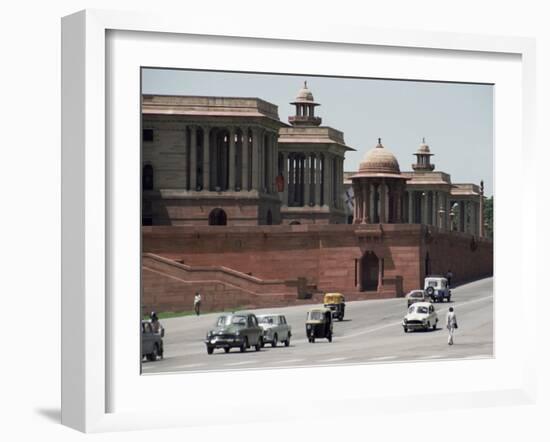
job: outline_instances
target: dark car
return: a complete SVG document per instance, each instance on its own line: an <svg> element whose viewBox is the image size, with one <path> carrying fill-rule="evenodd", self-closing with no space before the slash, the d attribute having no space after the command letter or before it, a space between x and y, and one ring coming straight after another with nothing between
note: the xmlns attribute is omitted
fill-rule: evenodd
<svg viewBox="0 0 550 442"><path fill-rule="evenodd" d="M214 328L208 332L205 341L208 354L212 354L215 348L223 348L227 354L231 348L235 347L239 348L241 352L245 352L247 348L254 346L256 351L260 350L263 344L263 329L258 325L258 321L255 315L250 313L228 313L218 317Z"/></svg>
<svg viewBox="0 0 550 442"><path fill-rule="evenodd" d="M141 331L142 341L141 348L142 360L144 356L148 361L155 361L158 357L163 358L163 342L162 335L153 331L152 325L150 321L141 321Z"/></svg>

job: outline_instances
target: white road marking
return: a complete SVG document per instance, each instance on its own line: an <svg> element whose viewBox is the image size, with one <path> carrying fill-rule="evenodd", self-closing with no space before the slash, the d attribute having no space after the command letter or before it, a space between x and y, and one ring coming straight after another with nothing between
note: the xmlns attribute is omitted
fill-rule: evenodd
<svg viewBox="0 0 550 442"><path fill-rule="evenodd" d="M248 361L243 361L239 362L231 363L224 364L224 366L235 366L248 364L256 362L255 360L246 360Z"/></svg>
<svg viewBox="0 0 550 442"><path fill-rule="evenodd" d="M322 360L316 361L319 363L324 363L333 362L342 361L350 358L348 357L337 357L335 358L334 358Z"/></svg>
<svg viewBox="0 0 550 442"><path fill-rule="evenodd" d="M352 334L339 337L340 340L347 339L374 332L390 327L394 327L397 325L401 325L401 319L399 322L395 322L386 324L376 327L360 331ZM489 296L472 300L460 303L454 303L453 306L454 308L475 303L483 301L488 299L492 299L494 297L491 295ZM435 312L441 313L444 309L440 309Z"/></svg>
<svg viewBox="0 0 550 442"><path fill-rule="evenodd" d="M380 357L376 357L368 359L370 361L381 361L386 360L395 359L398 357L396 356L382 356Z"/></svg>
<svg viewBox="0 0 550 442"><path fill-rule="evenodd" d="M301 362L305 360L306 359L289 359L291 360L286 360L270 362L269 364L286 364L290 363Z"/></svg>

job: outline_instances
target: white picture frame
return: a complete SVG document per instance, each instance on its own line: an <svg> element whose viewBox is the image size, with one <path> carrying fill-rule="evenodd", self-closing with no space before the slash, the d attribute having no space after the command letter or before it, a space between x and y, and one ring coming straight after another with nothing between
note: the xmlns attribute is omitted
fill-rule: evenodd
<svg viewBox="0 0 550 442"><path fill-rule="evenodd" d="M535 256L535 232L520 227L521 238L505 250L498 248L514 224L516 209L506 202L519 201L527 207L536 207L536 189L513 185L500 177L511 168L524 177L530 176L534 160L535 48L533 39L408 31L396 31L338 26L297 28L286 24L248 21L235 28L228 20L224 25L201 16L183 23L176 17L93 10L74 14L62 20L62 423L85 432L206 425L217 423L261 422L269 419L259 409L242 401L237 404L246 411L236 420L208 407L208 399L218 388L251 379L261 383L268 376L275 377L291 403L277 419L311 418L325 405L333 403L334 417L405 411L403 397L414 399L418 410L432 410L434 397L447 408L533 403L536 389L535 317L513 335L507 322L512 316L508 303L498 301L514 292L522 321L536 302L535 279L513 277L513 269L525 276L528 271L526 256ZM317 51L337 58L342 66L324 74L338 74L357 51L367 51L369 57L386 57L388 65L371 67L364 77L421 79L443 81L480 81L494 83L497 90L495 102L495 195L495 302L496 358L485 361L471 360L345 367L327 367L245 372L189 374L139 377L139 358L134 358L138 332L127 326L120 312L129 301L123 297L113 298L112 293L120 293L124 284L140 284L131 275L139 274L139 240L139 220L128 236L123 233L139 205L138 169L132 169L132 149L121 151L118 136L133 134L126 144L139 152L139 131L133 133L139 112L139 89L134 98L124 91L114 99L112 85L126 68L134 72L136 66L182 67L181 58L167 64L167 55L192 39L195 55L212 50L219 50L219 63L192 60L184 67L274 71L258 60L224 60L220 47L230 44L239 50L285 52ZM455 373L453 385L428 394L407 385L402 374L445 364L446 373ZM304 389L328 375L343 378L343 392L328 397L304 396ZM160 394L155 405L132 406L140 389ZM129 106L132 115L119 122L116 106ZM182 389L187 400L171 401L167 389L172 393ZM523 222L537 214L523 210L518 215ZM140 306L127 305L131 322ZM128 349L114 351L118 342L129 340ZM353 386L367 372L377 385L366 381ZM456 74L449 73L448 60L456 60ZM140 58L149 56L158 63L142 63ZM460 66L482 66L476 70L461 70ZM121 197L130 208L121 213ZM513 253L518 259L512 264L505 258ZM135 194L125 193L126 187L135 185ZM517 158L508 157L510 151L521 158L519 171ZM311 73L319 73L322 66L314 65ZM429 71L419 60L430 60ZM119 267L121 257L127 256L127 263ZM410 64L399 66L405 56ZM115 120L116 127L107 128Z"/></svg>

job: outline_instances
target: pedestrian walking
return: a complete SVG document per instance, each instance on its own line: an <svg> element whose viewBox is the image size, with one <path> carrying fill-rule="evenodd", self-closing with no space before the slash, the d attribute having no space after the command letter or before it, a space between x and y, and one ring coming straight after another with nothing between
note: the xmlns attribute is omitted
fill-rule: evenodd
<svg viewBox="0 0 550 442"><path fill-rule="evenodd" d="M451 282L453 275L453 274L450 269L449 269L446 274L447 284L448 288L451 288Z"/></svg>
<svg viewBox="0 0 550 442"><path fill-rule="evenodd" d="M448 338L448 343L449 345L453 345L454 341L454 332L458 327L456 316L456 314L453 307L449 307L449 310L447 314L446 325L449 333Z"/></svg>
<svg viewBox="0 0 550 442"><path fill-rule="evenodd" d="M197 316L201 315L200 314L200 310L202 299L202 298L199 292L197 291L194 298L194 310Z"/></svg>

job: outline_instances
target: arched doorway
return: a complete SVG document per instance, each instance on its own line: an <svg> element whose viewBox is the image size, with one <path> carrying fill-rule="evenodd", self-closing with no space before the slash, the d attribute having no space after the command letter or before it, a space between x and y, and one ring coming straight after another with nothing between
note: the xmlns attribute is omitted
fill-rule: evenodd
<svg viewBox="0 0 550 442"><path fill-rule="evenodd" d="M431 273L431 262L430 258L429 253L426 253L425 262L425 267L424 265L425 273L425 277L430 275Z"/></svg>
<svg viewBox="0 0 550 442"><path fill-rule="evenodd" d="M372 291L377 290L378 286L379 266L379 260L377 256L374 252L369 251L364 254L361 260L361 266L360 291Z"/></svg>
<svg viewBox="0 0 550 442"><path fill-rule="evenodd" d="M148 164L143 167L142 174L142 189L145 190L153 190L154 186L154 184L153 167L149 164Z"/></svg>
<svg viewBox="0 0 550 442"><path fill-rule="evenodd" d="M288 224L291 225L298 225L302 224L298 221L294 220L295 221L292 221Z"/></svg>
<svg viewBox="0 0 550 442"><path fill-rule="evenodd" d="M209 225L219 226L226 225L227 223L227 217L225 211L219 208L215 208L217 209L212 210L209 215Z"/></svg>
<svg viewBox="0 0 550 442"><path fill-rule="evenodd" d="M271 210L268 210L266 220L266 224L268 225L272 225L273 223L272 214Z"/></svg>

